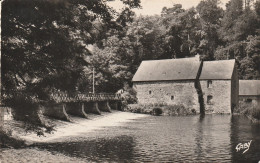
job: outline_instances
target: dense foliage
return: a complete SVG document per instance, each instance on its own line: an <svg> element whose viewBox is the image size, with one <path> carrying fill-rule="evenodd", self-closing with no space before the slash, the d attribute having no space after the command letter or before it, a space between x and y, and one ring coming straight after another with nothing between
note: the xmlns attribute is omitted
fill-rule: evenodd
<svg viewBox="0 0 260 163"><path fill-rule="evenodd" d="M124 8L121 13L117 13L106 4L106 1L90 0L6 0L2 2L2 31L1 35L2 55L2 95L3 103L14 108L16 119L25 120L35 122L40 118L37 115L39 102L46 101L50 99L49 95L54 91L63 91L68 93L78 91L86 92L85 86L89 85L87 67L92 65L85 58L91 54L87 46L91 44L97 43L106 38L105 33L111 29L120 30L125 26L125 22L130 20L131 16L131 8L135 7L139 7L139 0L121 0L124 4Z"/></svg>
<svg viewBox="0 0 260 163"><path fill-rule="evenodd" d="M135 16L132 22L128 22L126 27L121 31L109 30L106 35L109 37L102 40L102 44L95 44L94 53L90 58L95 62L91 62L97 69L97 80L101 82L97 84L103 87L99 90L115 91L119 88L122 88L125 81L131 84L131 80L142 60L180 58L193 56L199 53L202 60L211 60L236 59L237 61L240 79L259 79L260 69L260 2L248 1L245 5L242 0L231 0L226 5L226 10L222 9L219 5L220 1L216 0L203 0L194 8L184 10L180 4L176 4L169 8L163 8L160 17L159 15L151 16Z"/></svg>

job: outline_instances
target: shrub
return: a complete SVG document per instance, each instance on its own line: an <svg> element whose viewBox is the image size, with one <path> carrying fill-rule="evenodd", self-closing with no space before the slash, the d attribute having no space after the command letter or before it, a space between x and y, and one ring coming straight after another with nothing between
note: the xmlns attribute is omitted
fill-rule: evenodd
<svg viewBox="0 0 260 163"><path fill-rule="evenodd" d="M196 114L196 112L194 108L193 111L191 109L184 107L186 106L180 105L169 105L165 107L167 108L165 109L169 112L166 114L171 115L187 115Z"/></svg>
<svg viewBox="0 0 260 163"><path fill-rule="evenodd" d="M33 131L39 136L44 135L44 132L50 132L53 130L53 126L49 126L44 123L41 119L39 115L39 103L36 102L31 98L27 96L23 96L20 94L16 94L18 95L11 97L13 98L5 101L6 105L12 108L12 113L14 120L21 121L24 125L24 127L27 132L29 131Z"/></svg>
<svg viewBox="0 0 260 163"><path fill-rule="evenodd" d="M260 109L257 109L257 107L251 104L250 104L243 102L239 102L239 107L233 112L237 113L241 113L245 115L249 116L258 120L260 120Z"/></svg>
<svg viewBox="0 0 260 163"><path fill-rule="evenodd" d="M136 113L153 114L154 115L187 115L196 114L196 110L195 109L191 109L187 108L182 105L171 105L156 103L158 104L148 104L144 105L140 104L132 104L128 105L125 111Z"/></svg>
<svg viewBox="0 0 260 163"><path fill-rule="evenodd" d="M260 120L260 109L258 109L255 107L248 107L250 108L246 108L243 112L244 115L247 115L258 120Z"/></svg>
<svg viewBox="0 0 260 163"><path fill-rule="evenodd" d="M138 103L137 102L136 91L128 85L126 83L124 87L124 91L121 95L122 99L122 107L124 111L127 107L127 105L132 104Z"/></svg>
<svg viewBox="0 0 260 163"><path fill-rule="evenodd" d="M13 138L12 136L12 132L10 131L5 131L1 129L0 130L0 148L4 148L9 147L19 148L25 146L25 142L21 140Z"/></svg>
<svg viewBox="0 0 260 163"><path fill-rule="evenodd" d="M163 112L161 108L153 108L153 112L152 110L153 115L154 115L158 116L162 114Z"/></svg>

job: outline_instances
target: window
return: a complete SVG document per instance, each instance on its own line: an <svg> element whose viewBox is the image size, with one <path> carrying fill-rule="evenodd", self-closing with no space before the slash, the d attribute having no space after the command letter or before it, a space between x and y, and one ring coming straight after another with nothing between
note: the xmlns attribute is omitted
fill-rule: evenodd
<svg viewBox="0 0 260 163"><path fill-rule="evenodd" d="M207 88L212 88L212 80L208 80L207 83Z"/></svg>
<svg viewBox="0 0 260 163"><path fill-rule="evenodd" d="M246 99L247 104L248 103L251 103L252 101L252 99Z"/></svg>
<svg viewBox="0 0 260 163"><path fill-rule="evenodd" d="M213 96L209 95L207 97L207 104L212 104L212 102Z"/></svg>
<svg viewBox="0 0 260 163"><path fill-rule="evenodd" d="M174 96L171 96L171 100L174 100Z"/></svg>
<svg viewBox="0 0 260 163"><path fill-rule="evenodd" d="M149 89L149 95L153 94L152 93L151 89L150 91Z"/></svg>

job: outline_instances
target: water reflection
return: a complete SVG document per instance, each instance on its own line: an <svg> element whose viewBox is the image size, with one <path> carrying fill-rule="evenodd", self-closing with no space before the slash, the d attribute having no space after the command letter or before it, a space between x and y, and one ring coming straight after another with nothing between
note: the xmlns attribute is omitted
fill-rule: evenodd
<svg viewBox="0 0 260 163"><path fill-rule="evenodd" d="M126 159L126 158L131 160L133 157L133 147L135 143L134 142L133 138L129 136L122 135L122 136L111 138L103 138L99 139L82 141L78 142L56 143L45 145L47 144L37 144L38 148L45 149L49 151L55 152L59 152L69 156L74 157L86 158L86 160L96 161L100 162L107 161L112 161L121 162Z"/></svg>
<svg viewBox="0 0 260 163"><path fill-rule="evenodd" d="M100 162L256 162L260 160L260 126L256 124L252 124L248 119L242 116L220 115L207 115L203 116L171 117L150 116L142 119L135 120L121 126L117 126L108 128L84 135L80 139L65 143L43 144L37 147L45 149L54 153L59 152L72 157L78 157L83 158L89 161ZM238 143L244 143L253 140L249 150L244 154L241 152L236 152L235 148Z"/></svg>
<svg viewBox="0 0 260 163"><path fill-rule="evenodd" d="M254 124L247 121L249 120L245 117L235 115L231 117L231 124L230 122L231 130L230 137L232 156L232 162L248 162L250 159L250 162L256 162L260 161L260 125L258 124ZM252 141L249 149L246 153L242 154L244 150L238 151L236 150L236 146L240 143L248 143L251 139Z"/></svg>
<svg viewBox="0 0 260 163"><path fill-rule="evenodd" d="M202 149L203 145L203 124L205 121L204 122L205 118L205 114L201 114L203 115L200 115L199 120L196 127L197 127L196 133L195 136L196 147L194 151L194 152L196 156L196 160L200 159L200 158L204 157L203 148Z"/></svg>
<svg viewBox="0 0 260 163"><path fill-rule="evenodd" d="M196 129L194 138L194 142L196 145L194 150L195 158L198 162L205 160L209 160L213 162L215 161L222 160L221 162L226 162L224 161L230 160L231 156L229 151L226 151L226 149L229 149L230 140L229 139L229 133L230 129L228 125L227 124L229 123L229 119L227 115L223 116L205 115L207 116L200 116L196 125Z"/></svg>

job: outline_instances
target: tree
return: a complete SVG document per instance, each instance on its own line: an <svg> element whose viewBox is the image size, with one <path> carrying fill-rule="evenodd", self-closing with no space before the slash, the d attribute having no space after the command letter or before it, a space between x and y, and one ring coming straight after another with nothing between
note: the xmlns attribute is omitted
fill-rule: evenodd
<svg viewBox="0 0 260 163"><path fill-rule="evenodd" d="M201 29L199 32L201 37L201 39L199 47L199 51L202 56L203 60L213 60L214 58L214 54L218 44L219 44L219 39L218 35L217 30L220 26L220 19L222 18L223 14L223 9L221 9L218 5L219 1L217 0L207 0L205 1L201 1L196 8L199 14Z"/></svg>
<svg viewBox="0 0 260 163"><path fill-rule="evenodd" d="M161 16L162 17L162 21L161 25L166 27L166 32L164 38L163 48L164 50L164 56L169 56L166 58L181 58L187 56L195 55L196 53L196 46L198 46L198 41L196 35L196 33L198 25L198 21L196 17L196 12L194 8L192 8L188 10L184 10L180 4L176 4L171 8L163 8Z"/></svg>
<svg viewBox="0 0 260 163"><path fill-rule="evenodd" d="M226 5L226 9L222 20L221 21L221 26L219 32L220 36L226 41L232 41L234 40L233 35L234 37L234 31L232 30L235 25L236 21L241 14L242 16L243 10L243 0L230 0Z"/></svg>
<svg viewBox="0 0 260 163"><path fill-rule="evenodd" d="M243 0L232 0L227 4L227 8L224 14L224 16L221 22L221 27L218 32L223 42L221 46L219 46L215 54L216 59L221 59L225 58L234 59L234 58L238 60L240 79L255 79L259 78L259 57L258 53L259 45L259 37L258 37L260 26L260 21L258 13L257 3L256 1L255 8L251 8L246 2L243 8Z"/></svg>
<svg viewBox="0 0 260 163"><path fill-rule="evenodd" d="M68 0L5 0L3 3L2 16L2 72L3 99L5 104L13 107L16 111L21 109L21 113L32 114L37 112L38 102L42 100L49 101L50 92L54 90L60 90L70 92L77 91L79 83L86 72L84 70L89 64L85 59L86 56L91 55L87 48L87 44L92 44L106 37L105 31L111 28L118 28L122 26L115 21L116 15L115 11L108 7L104 1ZM124 4L131 8L139 4L139 0L123 0ZM21 107L21 103L26 103L28 107Z"/></svg>
<svg viewBox="0 0 260 163"><path fill-rule="evenodd" d="M254 69L256 72L256 76L255 74L254 79L259 79L260 77L260 65L259 67L260 63L260 36L248 36L246 44L246 46L245 51L246 49L247 58L252 58L253 62L252 65L254 65L255 69Z"/></svg>

